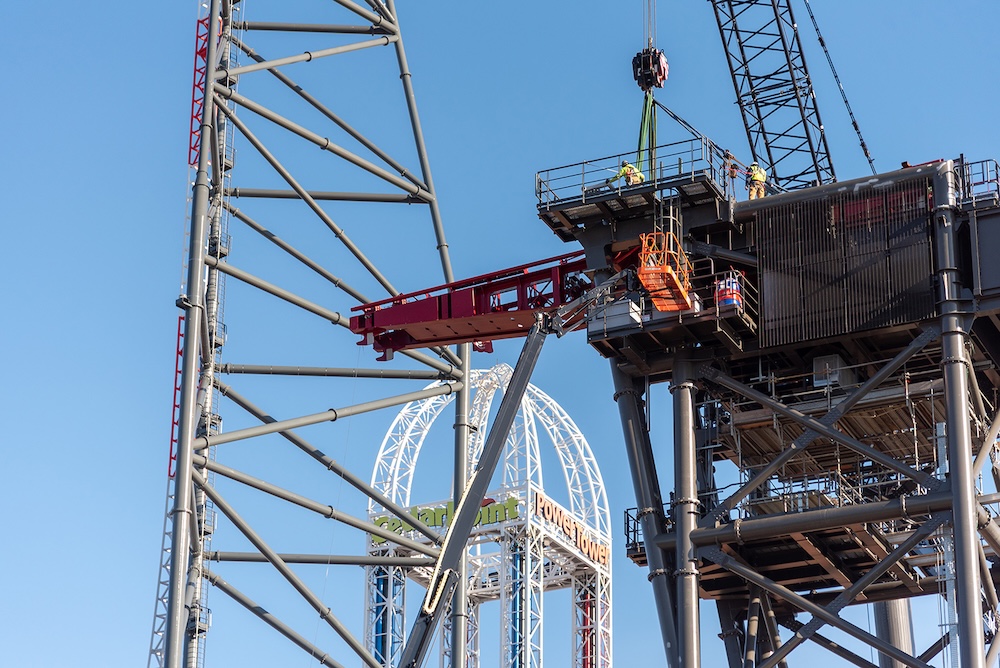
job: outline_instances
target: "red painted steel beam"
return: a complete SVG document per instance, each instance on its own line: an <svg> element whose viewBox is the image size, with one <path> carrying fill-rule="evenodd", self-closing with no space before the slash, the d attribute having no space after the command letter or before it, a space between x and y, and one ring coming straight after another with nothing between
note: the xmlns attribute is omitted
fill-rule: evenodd
<svg viewBox="0 0 1000 668"><path fill-rule="evenodd" d="M583 273L587 266L581 251L568 254L356 307L352 310L361 312L351 318L350 329L364 338L358 345L371 345L380 352L471 342L483 342L526 335L535 320L535 313L551 311L571 301L594 285Z"/></svg>

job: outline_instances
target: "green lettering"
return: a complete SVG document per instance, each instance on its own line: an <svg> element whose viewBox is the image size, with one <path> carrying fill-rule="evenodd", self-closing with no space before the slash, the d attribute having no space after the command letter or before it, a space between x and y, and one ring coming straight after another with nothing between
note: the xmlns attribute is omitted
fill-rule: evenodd
<svg viewBox="0 0 1000 668"><path fill-rule="evenodd" d="M373 524L384 529L386 525L389 518L384 516L373 520ZM372 543L378 545L386 542L386 539L382 537L377 535L371 534Z"/></svg>
<svg viewBox="0 0 1000 668"><path fill-rule="evenodd" d="M501 512L505 507L501 504L498 503L489 505L484 511L486 514L485 523L489 524L493 524L501 521Z"/></svg>
<svg viewBox="0 0 1000 668"><path fill-rule="evenodd" d="M519 518L519 505L517 497L511 496L513 497L508 498L504 505L506 509L505 519L509 520Z"/></svg>

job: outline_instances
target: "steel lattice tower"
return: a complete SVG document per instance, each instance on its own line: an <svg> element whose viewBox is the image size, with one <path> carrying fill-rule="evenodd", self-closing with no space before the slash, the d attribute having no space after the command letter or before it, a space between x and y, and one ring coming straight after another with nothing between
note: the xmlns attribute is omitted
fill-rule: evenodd
<svg viewBox="0 0 1000 668"><path fill-rule="evenodd" d="M193 178L186 275L177 304L183 312L178 331L178 365L167 518L149 664L171 668L202 666L213 628L226 627L248 642L257 636L248 628L267 628L324 665L337 666L344 656L374 668L381 664L364 645L357 619L342 621L316 571L383 563L364 554L370 528L364 515L367 500L400 515L406 512L334 458L351 438L364 438L366 414L432 396L456 395L455 450L466 451L468 398L462 381L469 348L408 354L378 369L360 368L356 338L345 328L352 306L407 289L454 279L421 128L399 20L393 0L290 4L263 0L212 0L197 21L190 155ZM329 545L317 540L324 518L334 520L348 536ZM417 549L429 557L437 553L438 534L420 525L428 542ZM285 588L273 601L255 586L272 578ZM219 657L239 648L221 638L212 651ZM318 612L325 633L313 630ZM385 244L386 234L406 243ZM331 479L345 491L332 494ZM293 521L306 528L288 533Z"/></svg>

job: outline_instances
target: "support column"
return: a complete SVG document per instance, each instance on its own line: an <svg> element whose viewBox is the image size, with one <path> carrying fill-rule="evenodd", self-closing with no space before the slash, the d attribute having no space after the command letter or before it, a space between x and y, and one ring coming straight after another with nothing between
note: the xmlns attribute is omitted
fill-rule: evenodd
<svg viewBox="0 0 1000 668"><path fill-rule="evenodd" d="M940 166L934 180L934 210L933 214L941 320L942 361L946 402L949 477L953 496L953 513L960 663L965 668L984 668L984 635L982 621L978 556L977 509L972 464L968 395L965 316L962 310L960 278L957 265L954 176L954 162L945 160Z"/></svg>
<svg viewBox="0 0 1000 668"><path fill-rule="evenodd" d="M671 583L670 561L667 551L655 545L652 538L663 533L665 526L662 500L647 426L641 406L642 389L640 385L622 371L612 359L611 369L622 426L624 442L640 517L641 530L645 540L646 555L667 663L672 668L681 668L677 652L678 644Z"/></svg>
<svg viewBox="0 0 1000 668"><path fill-rule="evenodd" d="M208 224L210 190L209 169L212 126L215 109L212 96L206 92L200 122L199 140L200 144L199 159L192 195L192 209L187 266L186 293L177 302L185 309L180 404L172 529L164 662L165 668L181 668L185 662L185 640L189 611L186 599L193 602L193 592L187 597L191 551L193 546L194 520L193 449L195 433L200 417L197 401L200 377L200 347L203 337L205 241ZM214 80L218 56L216 39L208 39L206 60L206 86ZM209 35L217 35L220 27L220 0L212 0L209 9ZM201 578L201 572L195 572L190 576ZM205 350L204 355L211 355L212 350Z"/></svg>
<svg viewBox="0 0 1000 668"><path fill-rule="evenodd" d="M720 637L724 642L729 668L742 668L743 664L742 640L745 636L740 620L738 619L739 607L731 600L721 599L716 602L721 629Z"/></svg>
<svg viewBox="0 0 1000 668"><path fill-rule="evenodd" d="M761 614L767 633L770 645L770 650L766 652L762 653L761 659L768 659L779 651L782 646L777 620L768 594L762 592L761 605ZM778 662L778 668L788 668L788 664L781 658Z"/></svg>
<svg viewBox="0 0 1000 668"><path fill-rule="evenodd" d="M471 344L466 343L459 346L459 357L461 361L464 381L463 388L457 393L455 403L455 426L453 496L455 507L459 506L468 478L469 432L469 414L471 387L469 382L471 350ZM451 628L452 668L468 668L468 651L467 647L468 631L468 559L466 553L459 561L457 568L458 581L453 595L451 611Z"/></svg>
<svg viewBox="0 0 1000 668"><path fill-rule="evenodd" d="M684 668L700 668L699 574L697 557L692 539L692 532L697 529L700 512L697 479L697 461L695 425L695 387L691 379L689 365L677 359L674 365L674 376L672 381L675 467L675 497L673 503L673 512L677 538L676 555L677 626L678 630L680 665Z"/></svg>
<svg viewBox="0 0 1000 668"><path fill-rule="evenodd" d="M761 605L761 591L759 587L750 586L750 596L747 614L747 628L744 655L744 659L743 668L754 668L757 663L757 651L759 632L762 612Z"/></svg>
<svg viewBox="0 0 1000 668"><path fill-rule="evenodd" d="M412 77L407 60L402 39L398 39L394 45L398 61L400 76L411 123L411 127L424 182L432 197L429 204L440 259L446 283L455 282L447 243L445 236L423 135L418 113L412 82ZM394 0L387 0L387 6L394 20L398 23L399 16L396 11Z"/></svg>
<svg viewBox="0 0 1000 668"><path fill-rule="evenodd" d="M876 633L877 637L898 648L910 654L914 654L913 647L913 637L910 602L907 598L874 603L874 613ZM904 664L880 653L879 658L879 668L905 668Z"/></svg>

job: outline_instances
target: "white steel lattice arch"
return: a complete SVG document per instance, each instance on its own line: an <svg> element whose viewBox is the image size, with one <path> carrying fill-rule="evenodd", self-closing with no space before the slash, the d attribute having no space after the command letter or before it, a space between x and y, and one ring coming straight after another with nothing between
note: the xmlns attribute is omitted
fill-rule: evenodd
<svg viewBox="0 0 1000 668"><path fill-rule="evenodd" d="M568 661L562 656L559 664L572 668L612 668L610 555L611 551L610 513L601 473L588 443L569 415L548 395L529 383L506 441L497 486L488 495L494 506L516 506L511 517L486 521L472 533L468 555L466 659L470 668L479 668L479 608L484 602L497 601L501 609L500 665L504 668L542 668L544 592L570 588L573 603L571 621L573 657ZM417 460L433 424L451 400L446 394L408 403L398 414L384 437L372 474L372 486L403 507L410 507ZM426 567L405 572L401 567L367 567L366 634L370 650L386 668L396 668L405 637L408 582L425 588L430 584ZM469 475L477 464L490 427L490 414L495 398L505 392L514 370L504 363L488 369L469 371L470 402L468 420L471 430L468 446ZM555 449L569 501L565 508L547 495L543 486L541 446L547 439ZM416 556L408 547L373 540L368 547L371 556ZM446 615L440 634L439 659L441 668L451 665L451 619ZM369 504L369 519L382 525L385 510L374 502ZM445 531L448 522L444 515L434 521ZM425 543L428 539L410 532L409 538Z"/></svg>
<svg viewBox="0 0 1000 668"><path fill-rule="evenodd" d="M542 489L542 470L536 424L540 423L551 441L559 458L569 497L570 510L603 537L611 538L610 510L601 474L590 446L571 417L549 395L530 383L521 404L519 416L508 442L504 465L504 486L515 486L531 482ZM396 416L381 445L372 476L371 485L402 506L408 506L416 463L431 426L447 405L454 399L453 395L444 395L406 404ZM474 389L469 418L474 430L469 442L470 468L477 462L489 427L490 407L495 397L505 389L512 373L510 365L499 364L487 370L471 370L469 383ZM368 511L377 512L382 509L370 502Z"/></svg>

